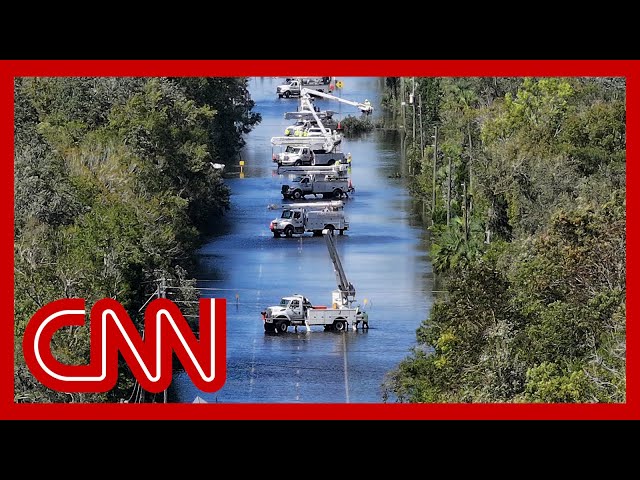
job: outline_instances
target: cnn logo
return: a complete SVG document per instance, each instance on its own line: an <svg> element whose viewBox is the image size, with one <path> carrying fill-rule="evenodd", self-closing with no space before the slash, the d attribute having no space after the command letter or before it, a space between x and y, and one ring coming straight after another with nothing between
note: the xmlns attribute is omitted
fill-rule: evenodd
<svg viewBox="0 0 640 480"><path fill-rule="evenodd" d="M27 325L23 340L23 350L26 363L33 375L45 386L63 392L102 392L110 390L115 386L118 376L118 352L123 357L141 387L150 392L157 393L167 389L172 379L172 353L174 353L197 388L206 392L218 391L225 382L226 370L226 299L199 299L199 340L177 306L168 299L160 298L151 302L145 311L143 339L122 305L115 300L106 298L99 301L90 310L90 361L88 365L69 365L58 362L51 351L51 340L56 331L64 327L84 325L86 312L84 299L61 299L48 304L36 312Z"/></svg>

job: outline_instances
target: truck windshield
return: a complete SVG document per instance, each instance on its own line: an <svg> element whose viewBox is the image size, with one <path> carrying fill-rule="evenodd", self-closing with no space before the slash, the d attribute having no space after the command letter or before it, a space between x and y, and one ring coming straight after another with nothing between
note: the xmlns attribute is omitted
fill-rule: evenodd
<svg viewBox="0 0 640 480"><path fill-rule="evenodd" d="M281 218L288 219L290 219L292 216L292 211L290 210L284 210L282 213Z"/></svg>
<svg viewBox="0 0 640 480"><path fill-rule="evenodd" d="M282 300L281 298L280 306L285 307L288 305L288 300L284 298Z"/></svg>
<svg viewBox="0 0 640 480"><path fill-rule="evenodd" d="M287 146L285 150L285 153L292 153L296 152L297 148L292 146Z"/></svg>

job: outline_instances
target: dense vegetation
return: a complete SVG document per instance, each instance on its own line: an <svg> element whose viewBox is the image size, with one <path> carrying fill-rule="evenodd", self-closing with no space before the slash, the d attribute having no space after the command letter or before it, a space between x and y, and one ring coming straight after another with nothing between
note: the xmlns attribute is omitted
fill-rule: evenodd
<svg viewBox="0 0 640 480"><path fill-rule="evenodd" d="M368 132L374 129L376 125L373 120L369 116L361 115L358 117L349 115L341 120L341 126L343 130L343 134L347 137L355 136L364 133Z"/></svg>
<svg viewBox="0 0 640 480"><path fill-rule="evenodd" d="M248 94L246 80L241 78L17 78L15 85L15 396L17 402L115 401L129 396L132 380L123 364L118 387L105 395L72 395L50 391L35 381L24 364L21 349L22 334L29 318L43 305L58 298L77 297L86 299L88 307L103 296L117 299L133 316L156 287L160 276L183 286L194 285L187 272L201 233L212 226L229 206L229 192L213 163L234 160L246 134L260 119ZM52 350L58 359L70 364L87 364L89 359L88 328L72 327L55 335Z"/></svg>
<svg viewBox="0 0 640 480"><path fill-rule="evenodd" d="M385 382L385 395L403 402L625 402L626 288L625 81L621 78L416 78L416 98L420 100L425 142L438 126L437 152L432 145L420 145L420 135L407 152L414 194L432 207L432 264L447 293L437 298L428 319L423 321L417 332L418 345ZM406 89L406 79L391 78L387 80L386 104L397 107ZM406 131L410 132L412 119L409 115Z"/></svg>

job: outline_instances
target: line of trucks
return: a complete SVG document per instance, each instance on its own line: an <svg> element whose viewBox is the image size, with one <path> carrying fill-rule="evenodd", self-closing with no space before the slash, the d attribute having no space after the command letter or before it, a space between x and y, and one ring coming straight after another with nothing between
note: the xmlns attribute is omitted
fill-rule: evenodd
<svg viewBox="0 0 640 480"><path fill-rule="evenodd" d="M261 312L265 333L286 333L290 326L296 329L303 326L309 331L312 326L323 326L326 331L342 332L350 326L355 330L361 325L363 329L369 328L368 315L360 306L353 306L355 299L355 287L348 281L336 248L334 237L335 232L341 235L350 227L344 215L344 202L339 199L354 191L347 172L352 157L337 151L342 136L324 127L322 119L330 118L333 112L320 112L311 102L311 95L343 102L358 107L364 114L372 111L371 103L354 102L323 93L322 89L328 88L331 77L311 79L291 79L285 84L277 87L278 97L300 96L300 107L297 112L285 114L285 118L297 118L299 122L285 131L285 136L272 138L272 144L286 146L283 152L273 155L273 160L278 166L278 172L298 175L282 184L281 191L284 200L301 200L310 195L335 200L320 202L288 203L268 207L282 210L281 215L270 222L269 227L275 238L311 233L315 236L324 236L336 277L337 289L332 292L331 306L312 305L306 296L296 293L281 298L279 305L271 306Z"/></svg>

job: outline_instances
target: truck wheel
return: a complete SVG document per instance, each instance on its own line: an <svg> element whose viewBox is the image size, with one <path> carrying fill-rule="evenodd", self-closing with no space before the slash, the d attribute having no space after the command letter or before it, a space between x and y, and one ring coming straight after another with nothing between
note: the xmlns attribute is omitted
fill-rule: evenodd
<svg viewBox="0 0 640 480"><path fill-rule="evenodd" d="M333 197L336 198L340 198L343 194L342 190L338 188L337 188L333 190Z"/></svg>
<svg viewBox="0 0 640 480"><path fill-rule="evenodd" d="M346 322L342 320L335 320L333 326L335 331L344 331L346 327Z"/></svg>
<svg viewBox="0 0 640 480"><path fill-rule="evenodd" d="M284 96L282 94L278 94L278 97L281 98Z"/></svg>
<svg viewBox="0 0 640 480"><path fill-rule="evenodd" d="M271 323L266 323L265 321L264 326L265 333L266 332L272 333L275 332L275 326Z"/></svg>
<svg viewBox="0 0 640 480"><path fill-rule="evenodd" d="M333 234L335 227L331 224L325 226L325 229L329 230L329 233Z"/></svg>
<svg viewBox="0 0 640 480"><path fill-rule="evenodd" d="M302 196L302 192L299 190L295 190L293 193L293 198L297 200L301 198Z"/></svg>
<svg viewBox="0 0 640 480"><path fill-rule="evenodd" d="M291 238L293 235L293 227L289 225L289 226L286 227L284 231L286 237Z"/></svg>
<svg viewBox="0 0 640 480"><path fill-rule="evenodd" d="M289 98L291 94L289 91L287 91L284 93L284 97L286 98Z"/></svg>
<svg viewBox="0 0 640 480"><path fill-rule="evenodd" d="M327 164L327 165L331 166L334 165L336 161L333 159L332 159L328 161Z"/></svg>
<svg viewBox="0 0 640 480"><path fill-rule="evenodd" d="M280 236L280 232L278 232L274 231L273 234L274 238L280 238L281 234Z"/></svg>
<svg viewBox="0 0 640 480"><path fill-rule="evenodd" d="M286 333L288 328L286 321L281 321L283 322L278 323L276 327L277 331L280 333Z"/></svg>
<svg viewBox="0 0 640 480"><path fill-rule="evenodd" d="M301 166L301 160L297 160L294 162L294 166Z"/></svg>

